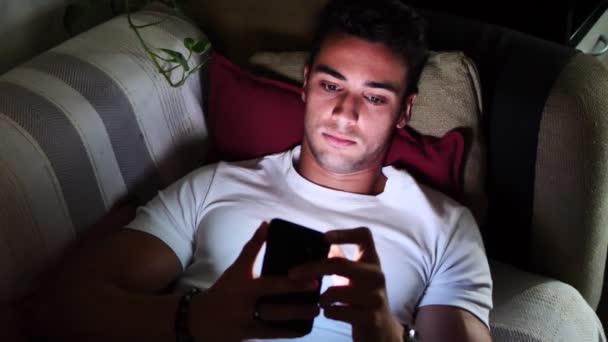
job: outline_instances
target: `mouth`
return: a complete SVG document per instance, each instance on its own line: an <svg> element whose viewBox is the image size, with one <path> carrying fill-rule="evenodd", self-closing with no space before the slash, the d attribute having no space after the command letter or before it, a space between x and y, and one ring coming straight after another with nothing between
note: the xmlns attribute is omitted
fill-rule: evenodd
<svg viewBox="0 0 608 342"><path fill-rule="evenodd" d="M337 136L326 133L322 133L322 134L326 141L327 141L332 145L339 148L351 146L355 144L356 144L356 142L352 140Z"/></svg>

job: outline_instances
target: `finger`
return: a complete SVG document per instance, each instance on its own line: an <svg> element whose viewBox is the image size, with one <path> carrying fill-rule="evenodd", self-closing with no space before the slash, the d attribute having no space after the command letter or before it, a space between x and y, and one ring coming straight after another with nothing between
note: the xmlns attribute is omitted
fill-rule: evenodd
<svg viewBox="0 0 608 342"><path fill-rule="evenodd" d="M329 257L338 257L347 258L342 249L337 245L331 245L330 248L330 250L328 254Z"/></svg>
<svg viewBox="0 0 608 342"><path fill-rule="evenodd" d="M376 290L362 290L353 286L333 286L326 290L320 297L319 303L322 308L329 308L336 303L343 304L347 304L349 307L361 309L371 309L371 310L379 308L384 304L384 299L380 291Z"/></svg>
<svg viewBox="0 0 608 342"><path fill-rule="evenodd" d="M334 305L328 308L324 308L323 312L324 316L330 319L344 322L349 323L353 325L360 325L365 323L365 311L360 309L350 307L346 305Z"/></svg>
<svg viewBox="0 0 608 342"><path fill-rule="evenodd" d="M362 259L359 260L379 264L379 258L376 251L372 233L370 229L365 227L360 227L362 228L348 229L334 230L326 232L325 236L328 241L333 244L357 244L361 250Z"/></svg>
<svg viewBox="0 0 608 342"><path fill-rule="evenodd" d="M262 304L258 306L258 311L262 320L267 321L303 320L309 319L313 319L320 314L320 308L315 304L304 305L304 304L299 305L273 304Z"/></svg>
<svg viewBox="0 0 608 342"><path fill-rule="evenodd" d="M261 249L266 239L268 231L268 226L269 226L267 222L262 222L249 241L245 245L234 264L244 268L249 269L253 267L255 260Z"/></svg>
<svg viewBox="0 0 608 342"><path fill-rule="evenodd" d="M271 295L280 294L315 291L319 289L320 285L319 281L315 279L294 280L286 277L280 277L266 276L254 280L252 288L255 295L259 297Z"/></svg>
<svg viewBox="0 0 608 342"><path fill-rule="evenodd" d="M372 264L354 261L342 258L332 258L324 260L300 265L290 270L288 274L289 278L295 280L317 279L326 275L339 275L348 278L353 284L355 283L359 286L376 288L374 287L384 286L385 281L383 273L379 266Z"/></svg>
<svg viewBox="0 0 608 342"><path fill-rule="evenodd" d="M304 336L308 334L307 332L299 332L286 329L269 325L268 323L260 320L256 320L249 326L246 332L246 338L267 339L290 338L295 338Z"/></svg>

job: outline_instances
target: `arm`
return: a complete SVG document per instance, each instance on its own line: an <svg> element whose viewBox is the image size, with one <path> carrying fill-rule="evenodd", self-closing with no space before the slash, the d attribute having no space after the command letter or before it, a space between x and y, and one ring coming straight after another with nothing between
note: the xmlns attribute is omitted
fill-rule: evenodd
<svg viewBox="0 0 608 342"><path fill-rule="evenodd" d="M194 249L196 230L201 219L200 212L215 169L203 168L200 172L172 185L138 211L138 216L127 226L134 229L116 230L104 235L92 236L72 250L60 271L55 273L48 286L42 288L30 299L26 315L43 340L71 338L76 341L93 339L103 341L129 338L137 340L175 341L174 325L180 297L166 292L189 262ZM262 224L233 263L210 288L195 296L191 301L189 325L191 333L203 341L235 341L255 337L263 338L296 337L293 333L269 328L253 317L256 302L259 296L310 290L311 283L290 281L286 278L267 279L253 278L253 265L266 238L266 225ZM266 307L261 308L263 318L268 320L307 319L317 315L319 309L315 307L280 308Z"/></svg>
<svg viewBox="0 0 608 342"><path fill-rule="evenodd" d="M416 316L415 327L423 342L445 341L462 342L488 342L492 340L487 326L475 316L467 311L456 307L441 305L431 305L420 308Z"/></svg>
<svg viewBox="0 0 608 342"><path fill-rule="evenodd" d="M478 317L487 319L491 305L491 279L488 265L478 231L471 215L466 210L460 217L456 228L445 243L446 247L437 271L420 304L415 324L422 341L491 341L487 327ZM333 258L296 267L288 275L294 279L313 279L320 276L335 274L348 278L351 282L346 286L333 286L320 296L320 304L325 310L325 316L351 324L354 341L402 341L404 329L389 309L384 277L376 251L370 230L365 228L347 230L329 231L325 235L329 243L342 244L346 243L359 245L360 253L358 259L353 261L343 258ZM474 316L462 307L477 313ZM335 306L336 302L348 304Z"/></svg>
<svg viewBox="0 0 608 342"><path fill-rule="evenodd" d="M190 215L191 210L178 211L180 199L192 204L190 208L195 208L199 200L192 188L199 186L204 188L207 176L213 169L206 168L199 171L203 177L186 177L163 191L143 208L131 224L139 225L143 231L119 228L128 223L123 220L111 220L86 232L66 254L60 266L28 302L27 313L39 335L48 335L65 338L69 336L78 341L79 337L96 338L126 336L140 337L153 336L170 340L174 337L173 326L179 298L173 295L162 295L182 271L182 263L174 251L184 245L190 246L187 236L188 230L193 231L196 223L195 215ZM150 233L165 230L168 242Z"/></svg>
<svg viewBox="0 0 608 342"><path fill-rule="evenodd" d="M41 335L78 337L77 336L110 337L126 336L163 338L170 341L174 336L173 327L178 298L171 295L161 296L157 294L165 290L181 271L181 266L178 259L169 247L158 239L148 234L127 229L110 233L99 242L90 244L71 259L50 282L48 286L41 290L30 301L30 317Z"/></svg>
<svg viewBox="0 0 608 342"><path fill-rule="evenodd" d="M403 341L404 328L398 320L392 315L388 301L386 289L385 279L375 247L371 232L368 228L349 229L329 231L324 234L330 244L357 244L359 248L359 255L357 259L352 261L342 257L335 257L294 267L289 272L289 277L293 279L316 279L321 276L336 274L345 277L349 280L347 285L329 287L320 297L319 304L324 310L324 314L327 318L345 322L351 324L352 338L354 342L399 342Z"/></svg>
<svg viewBox="0 0 608 342"><path fill-rule="evenodd" d="M468 210L463 210L460 215L453 229L443 237L439 239L441 248L435 274L431 274L431 280L421 300L415 315L415 327L423 341L491 341L490 332L488 328L489 320L489 313L492 307L492 281L488 264L481 237L474 219Z"/></svg>
<svg viewBox="0 0 608 342"><path fill-rule="evenodd" d="M132 230L124 230L112 234L102 241L81 254L72 262L53 280L52 285L35 297L28 314L40 330L36 337L71 338L76 341L93 340L105 341L128 337L138 340L175 341L174 323L179 299L178 295L161 295L181 271L180 261L169 247L152 235ZM253 264L266 238L267 225L263 223L235 261L211 287L194 298L191 303L189 324L191 333L202 341L239 341L246 338L291 338L301 336L300 333L270 327L252 316L256 301L262 296L308 291L316 288L317 284L313 282L290 281L286 278L253 278ZM281 306L263 305L261 311L263 320L311 319L319 314L317 306Z"/></svg>

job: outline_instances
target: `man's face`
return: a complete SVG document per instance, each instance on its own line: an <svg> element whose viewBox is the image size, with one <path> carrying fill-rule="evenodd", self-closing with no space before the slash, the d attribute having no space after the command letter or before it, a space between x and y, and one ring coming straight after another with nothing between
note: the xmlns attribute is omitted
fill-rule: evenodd
<svg viewBox="0 0 608 342"><path fill-rule="evenodd" d="M308 145L317 162L326 170L340 174L352 173L379 165L383 162L395 127L403 127L407 122L415 94L404 99L406 86L407 66L387 47L378 43L371 43L356 37L342 34L331 34L324 41L313 65L304 69L304 88L303 99L306 103L305 128L304 145Z"/></svg>

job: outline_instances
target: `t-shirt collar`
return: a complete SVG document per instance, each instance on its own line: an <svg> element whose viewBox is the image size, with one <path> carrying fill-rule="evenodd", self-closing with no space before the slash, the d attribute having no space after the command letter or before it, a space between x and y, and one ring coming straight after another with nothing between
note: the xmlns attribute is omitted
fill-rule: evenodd
<svg viewBox="0 0 608 342"><path fill-rule="evenodd" d="M382 172L387 178L386 184L383 192L377 195L369 195L353 193L329 188L316 184L312 182L300 175L295 166L299 162L301 147L297 146L288 153L285 161L287 170L286 177L287 184L296 194L309 199L316 199L314 198L324 199L325 204L329 200L341 201L343 203L351 201L359 203L384 201L387 200L395 199L401 191L400 190L404 185L404 177L400 177L399 173L407 174L403 171L397 170L390 166L383 167Z"/></svg>

